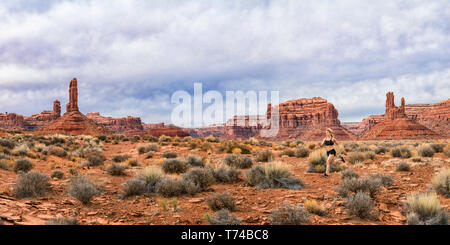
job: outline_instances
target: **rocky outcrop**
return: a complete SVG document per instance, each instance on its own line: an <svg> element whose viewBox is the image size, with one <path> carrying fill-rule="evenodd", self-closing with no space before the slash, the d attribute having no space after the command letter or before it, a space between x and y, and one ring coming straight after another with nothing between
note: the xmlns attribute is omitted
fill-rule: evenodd
<svg viewBox="0 0 450 245"><path fill-rule="evenodd" d="M37 130L59 118L61 114L61 109L59 100L55 100L53 104L53 111L44 111L39 114L34 115L26 117L13 113L0 113L0 128L10 130L29 131L33 131Z"/></svg>
<svg viewBox="0 0 450 245"><path fill-rule="evenodd" d="M174 137L176 136L181 137L185 137L189 136L189 132L188 131L184 129L171 124L167 125L163 123L158 123L160 124L143 124L145 134L150 135L157 137L164 135Z"/></svg>
<svg viewBox="0 0 450 245"><path fill-rule="evenodd" d="M103 134L110 133L105 127L88 118L84 115L78 110L78 96L77 79L75 78L70 82L69 93L69 102L66 107L67 111L63 116L46 125L39 130L39 133L48 134L57 133L77 135L90 135Z"/></svg>
<svg viewBox="0 0 450 245"><path fill-rule="evenodd" d="M100 113L96 112L86 113L86 117L105 127L107 129L117 134L123 134L129 136L140 135L144 135L145 133L141 118L128 116L129 117L119 118L105 117L100 115Z"/></svg>
<svg viewBox="0 0 450 245"><path fill-rule="evenodd" d="M207 137L211 135L215 137L221 138L225 138L225 126L223 125L214 125L212 126L202 127L200 128L186 129L190 136L195 137Z"/></svg>
<svg viewBox="0 0 450 245"><path fill-rule="evenodd" d="M416 104L406 105L405 110L406 115L412 120L421 124L441 135L446 137L450 137L450 99L440 102L436 104Z"/></svg>
<svg viewBox="0 0 450 245"><path fill-rule="evenodd" d="M394 101L394 96L392 92L388 92L386 95L386 100L384 120L372 127L368 130L362 134L360 138L365 140L370 139L376 140L379 139L416 139L439 138L438 134L434 132L426 127L412 120L406 115L405 102L404 98L402 98L400 107L395 106Z"/></svg>
<svg viewBox="0 0 450 245"><path fill-rule="evenodd" d="M332 129L337 139L344 140L350 140L355 138L355 135L343 127L338 119L338 112L334 105L322 98L318 97L315 97L311 99L303 99L293 100L282 103L278 106L279 114L279 132L276 138L281 139L292 139L315 140L322 140L325 136L325 131L328 127ZM271 106L269 103L268 112L270 111ZM267 113L268 119L272 114Z"/></svg>

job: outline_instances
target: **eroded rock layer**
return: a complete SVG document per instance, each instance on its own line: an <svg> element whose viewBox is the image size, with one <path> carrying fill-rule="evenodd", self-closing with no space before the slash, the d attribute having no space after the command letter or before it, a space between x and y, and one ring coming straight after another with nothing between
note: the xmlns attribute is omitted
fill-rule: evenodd
<svg viewBox="0 0 450 245"><path fill-rule="evenodd" d="M86 117L105 127L107 129L117 134L122 134L130 136L139 135L144 135L145 133L141 118L137 117L130 117L132 116L122 118L118 118L106 117L102 116L97 112L86 113Z"/></svg>

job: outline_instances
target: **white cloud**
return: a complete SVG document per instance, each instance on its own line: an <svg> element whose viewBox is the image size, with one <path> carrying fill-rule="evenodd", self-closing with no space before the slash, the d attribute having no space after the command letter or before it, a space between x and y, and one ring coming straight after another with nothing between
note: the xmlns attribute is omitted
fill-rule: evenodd
<svg viewBox="0 0 450 245"><path fill-rule="evenodd" d="M51 89L65 90L70 79L75 76L80 79L80 106L87 110L104 112L116 116L136 115L152 121L167 120L170 116L170 94L179 89L192 89L194 82L203 81L208 89L271 89L280 90L280 96L287 98L323 96L333 102L339 110L342 119L360 119L372 110L383 107L378 103L388 89L407 97L407 103L419 102L433 102L448 98L450 55L450 4L447 0L425 1L391 1L385 2L361 1L171 1L48 1L43 7L32 1L0 2L0 90L8 90L8 98L1 96L0 111L16 111L26 113L32 111L10 100L26 94L24 103L36 105L52 96L67 96L51 93ZM40 93L38 97L33 97L36 88Z"/></svg>

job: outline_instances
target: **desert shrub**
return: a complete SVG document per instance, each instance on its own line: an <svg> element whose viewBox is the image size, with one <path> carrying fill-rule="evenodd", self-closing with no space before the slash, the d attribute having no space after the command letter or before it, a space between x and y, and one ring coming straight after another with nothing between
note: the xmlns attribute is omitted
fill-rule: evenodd
<svg viewBox="0 0 450 245"><path fill-rule="evenodd" d="M312 142L308 142L306 145L310 150L314 150L316 147L316 143Z"/></svg>
<svg viewBox="0 0 450 245"><path fill-rule="evenodd" d="M348 209L350 213L351 214L364 219L370 217L371 215L372 210L375 204L374 203L369 195L361 191L358 191L358 192L351 196L346 200L345 205Z"/></svg>
<svg viewBox="0 0 450 245"><path fill-rule="evenodd" d="M30 152L30 150L27 144L21 144L21 145L14 147L13 151L12 149L12 154L18 156L27 156Z"/></svg>
<svg viewBox="0 0 450 245"><path fill-rule="evenodd" d="M10 166L6 160L2 159L0 159L0 169L7 170L11 169L10 168Z"/></svg>
<svg viewBox="0 0 450 245"><path fill-rule="evenodd" d="M127 163L128 166L133 167L139 166L139 163L137 159L132 158L128 160Z"/></svg>
<svg viewBox="0 0 450 245"><path fill-rule="evenodd" d="M49 149L47 154L57 156L63 158L61 157L65 157L67 156L67 152L62 148L61 147L57 147L51 146L53 147L49 147L51 148Z"/></svg>
<svg viewBox="0 0 450 245"><path fill-rule="evenodd" d="M360 176L352 169L348 168L344 170L341 173L341 177L342 179L351 178L357 178Z"/></svg>
<svg viewBox="0 0 450 245"><path fill-rule="evenodd" d="M327 157L326 152L322 150L315 150L310 154L308 159L309 167L307 171L307 172L312 173L321 173L325 172ZM330 164L330 172L334 172L339 170L340 166L339 162L334 163L336 164Z"/></svg>
<svg viewBox="0 0 450 245"><path fill-rule="evenodd" d="M317 203L317 201L313 200L307 200L306 202L305 200L304 206L309 213L315 214L321 216L325 216L326 212L325 208Z"/></svg>
<svg viewBox="0 0 450 245"><path fill-rule="evenodd" d="M146 153L145 157L146 159L153 158L153 157L155 153L156 152L151 151L147 153Z"/></svg>
<svg viewBox="0 0 450 245"><path fill-rule="evenodd" d="M18 173L20 171L25 172L25 173L30 171L33 167L33 164L28 159L23 158L16 160L16 161L14 165L14 172Z"/></svg>
<svg viewBox="0 0 450 245"><path fill-rule="evenodd" d="M139 145L137 149L138 149L139 154L142 154L147 153L151 151L155 152L159 151L159 146L156 144L148 144L144 145Z"/></svg>
<svg viewBox="0 0 450 245"><path fill-rule="evenodd" d="M217 182L226 183L234 182L239 180L239 176L240 172L236 169L227 165L221 165L220 167L214 170L213 175L215 179Z"/></svg>
<svg viewBox="0 0 450 245"><path fill-rule="evenodd" d="M186 163L191 166L194 167L204 167L204 159L202 157L193 155L190 155L186 157Z"/></svg>
<svg viewBox="0 0 450 245"><path fill-rule="evenodd" d="M201 190L205 190L215 182L215 179L213 174L213 170L209 168L200 168L196 167L198 168L193 168L183 175L182 178L183 180L192 182L193 183L198 186Z"/></svg>
<svg viewBox="0 0 450 245"><path fill-rule="evenodd" d="M131 155L127 154L122 154L124 155L117 155L112 158L113 161L116 162L123 162L131 158Z"/></svg>
<svg viewBox="0 0 450 245"><path fill-rule="evenodd" d="M420 146L417 150L417 151L419 155L419 156L426 157L433 157L435 153L434 149L429 145L424 145Z"/></svg>
<svg viewBox="0 0 450 245"><path fill-rule="evenodd" d="M160 143L165 143L173 141L171 140L173 139L169 136L163 135L161 135L158 140Z"/></svg>
<svg viewBox="0 0 450 245"><path fill-rule="evenodd" d="M432 144L430 145L436 153L440 153L443 152L444 147L446 147L446 144Z"/></svg>
<svg viewBox="0 0 450 245"><path fill-rule="evenodd" d="M65 225L77 225L78 223L77 219L73 217L69 218L63 217L55 217L57 218L50 219L47 223L47 225L56 225L60 226Z"/></svg>
<svg viewBox="0 0 450 245"><path fill-rule="evenodd" d="M8 160L11 158L6 154L2 152L0 152L0 160L4 160L2 159Z"/></svg>
<svg viewBox="0 0 450 245"><path fill-rule="evenodd" d="M404 147L396 147L391 150L391 155L394 157L406 158L410 158L412 156L411 152L408 148Z"/></svg>
<svg viewBox="0 0 450 245"><path fill-rule="evenodd" d="M213 211L217 211L222 209L226 209L230 211L234 211L236 208L235 200L228 192L224 192L222 193L218 193L214 194L206 199L206 201L208 205Z"/></svg>
<svg viewBox="0 0 450 245"><path fill-rule="evenodd" d="M433 177L431 182L436 192L448 198L449 196L450 198L450 169L448 168L441 170L438 174Z"/></svg>
<svg viewBox="0 0 450 245"><path fill-rule="evenodd" d="M349 193L354 193L354 194L360 191L369 193L371 197L374 197L376 193L380 190L381 185L381 180L376 178L367 178L367 177L363 179L349 178L347 178L343 179L343 180L336 189L337 193L341 196L343 197L347 197L351 194Z"/></svg>
<svg viewBox="0 0 450 245"><path fill-rule="evenodd" d="M140 179L131 179L129 180L128 180L123 184L122 189L123 192L122 197L125 198L132 196L137 196L142 194L146 192L147 190L146 182Z"/></svg>
<svg viewBox="0 0 450 245"><path fill-rule="evenodd" d="M269 150L264 150L266 151L261 151L256 153L256 161L259 162L269 162L274 160L275 158L273 152Z"/></svg>
<svg viewBox="0 0 450 245"><path fill-rule="evenodd" d="M441 205L436 193L432 192L424 192L414 195L409 195L407 198L407 206L408 210L407 221L409 225L448 225L448 218L446 212L442 210Z"/></svg>
<svg viewBox="0 0 450 245"><path fill-rule="evenodd" d="M295 155L295 151L293 149L289 148L284 150L280 153L280 156L284 156L285 155L290 157L294 157Z"/></svg>
<svg viewBox="0 0 450 245"><path fill-rule="evenodd" d="M398 171L405 172L410 171L411 167L410 166L407 162L401 162L397 164L396 167L396 171Z"/></svg>
<svg viewBox="0 0 450 245"><path fill-rule="evenodd" d="M240 154L228 154L230 155L226 155L223 160L223 163L231 167L237 168L240 169L250 168L252 165L252 160L250 157Z"/></svg>
<svg viewBox="0 0 450 245"><path fill-rule="evenodd" d="M367 160L368 159L372 160L375 159L376 155L373 151L366 151L364 154L364 158Z"/></svg>
<svg viewBox="0 0 450 245"><path fill-rule="evenodd" d="M174 152L164 152L162 155L162 157L167 158L177 158L178 154Z"/></svg>
<svg viewBox="0 0 450 245"><path fill-rule="evenodd" d="M84 204L89 204L92 198L100 193L98 186L86 177L84 176L80 176L78 177L73 177L71 180L71 186L69 190L69 194Z"/></svg>
<svg viewBox="0 0 450 245"><path fill-rule="evenodd" d="M148 140L150 142L158 142L158 138L154 136L146 136L146 140Z"/></svg>
<svg viewBox="0 0 450 245"><path fill-rule="evenodd" d="M275 209L271 211L270 219L272 224L275 225L299 225L308 221L310 215L306 209L302 205L298 204L295 206L291 206L291 205L287 200L280 205L278 209Z"/></svg>
<svg viewBox="0 0 450 245"><path fill-rule="evenodd" d="M296 190L304 188L304 183L299 179L294 178L290 177L291 175L289 165L281 162L271 162L269 163L261 164L254 166L251 170L247 171L246 176L246 180L247 184L251 186L255 186L259 189L278 188L292 189Z"/></svg>
<svg viewBox="0 0 450 245"><path fill-rule="evenodd" d="M348 162L351 162L349 163L354 164L362 162L365 160L365 157L363 153L359 152L350 152L348 155Z"/></svg>
<svg viewBox="0 0 450 245"><path fill-rule="evenodd" d="M179 196L185 193L185 185L184 185L182 180L173 177L167 176L169 177L165 177L158 181L155 187L156 193L157 193L165 197L172 197Z"/></svg>
<svg viewBox="0 0 450 245"><path fill-rule="evenodd" d="M221 142L220 141L220 139L213 136L214 135L209 135L209 136L204 139L208 142L215 143Z"/></svg>
<svg viewBox="0 0 450 245"><path fill-rule="evenodd" d="M183 186L184 190L184 194L185 193L192 196L202 191L201 187L197 184L190 180L182 179L181 182Z"/></svg>
<svg viewBox="0 0 450 245"><path fill-rule="evenodd" d="M221 152L230 153L234 153L232 152L236 149L239 149L240 153L245 154L249 154L251 153L251 149L250 146L245 144L239 143L237 141L231 140L233 141L224 141L218 146L218 150Z"/></svg>
<svg viewBox="0 0 450 245"><path fill-rule="evenodd" d="M0 146L5 147L11 149L12 149L16 146L15 145L14 141L10 139L0 138Z"/></svg>
<svg viewBox="0 0 450 245"><path fill-rule="evenodd" d="M98 166L103 165L104 161L105 161L105 157L103 155L96 153L92 154L89 154L87 164L89 166Z"/></svg>
<svg viewBox="0 0 450 245"><path fill-rule="evenodd" d="M389 150L388 148L383 146L380 146L375 148L375 153L378 154L384 154L390 151Z"/></svg>
<svg viewBox="0 0 450 245"><path fill-rule="evenodd" d="M164 172L165 173L185 173L188 167L186 163L185 159L181 158L177 158L173 159L168 159L164 160L162 165L162 169Z"/></svg>
<svg viewBox="0 0 450 245"><path fill-rule="evenodd" d="M107 140L107 136L105 135L96 135L95 137L101 141L106 141Z"/></svg>
<svg viewBox="0 0 450 245"><path fill-rule="evenodd" d="M394 182L392 176L388 175L384 175L379 173L375 174L368 175L370 176L368 177L375 180L376 179L378 179L380 181L381 185L386 186L390 186L394 184Z"/></svg>
<svg viewBox="0 0 450 245"><path fill-rule="evenodd" d="M45 195L48 190L50 185L49 182L50 179L48 175L40 173L36 171L30 171L32 172L24 173L19 175L18 180L14 187L13 191L13 195L18 198L33 197L37 197Z"/></svg>
<svg viewBox="0 0 450 245"><path fill-rule="evenodd" d="M54 170L56 171L53 171L50 177L52 178L61 179L63 178L64 174L64 172L59 170Z"/></svg>
<svg viewBox="0 0 450 245"><path fill-rule="evenodd" d="M120 176L125 175L125 169L127 168L119 164L113 163L106 168L106 172L111 175L114 176Z"/></svg>
<svg viewBox="0 0 450 245"><path fill-rule="evenodd" d="M310 150L307 148L303 146L300 146L295 148L295 157L300 158L304 158L309 156Z"/></svg>
<svg viewBox="0 0 450 245"><path fill-rule="evenodd" d="M145 182L146 186L146 192L150 193L154 193L156 190L156 185L162 178L163 174L160 168L153 166L148 166L140 172L138 173L136 178Z"/></svg>
<svg viewBox="0 0 450 245"><path fill-rule="evenodd" d="M234 214L231 213L227 210L225 209L217 211L212 217L209 217L209 215L206 216L207 221L212 225L240 225L242 224L242 220L237 218Z"/></svg>

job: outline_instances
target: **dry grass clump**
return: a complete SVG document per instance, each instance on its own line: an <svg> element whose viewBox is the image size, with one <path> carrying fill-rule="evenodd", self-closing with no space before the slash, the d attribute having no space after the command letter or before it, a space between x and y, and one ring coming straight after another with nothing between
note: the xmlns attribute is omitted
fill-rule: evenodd
<svg viewBox="0 0 450 245"><path fill-rule="evenodd" d="M185 159L181 158L176 158L174 159L170 159L164 160L162 165L162 169L164 172L165 173L184 173L187 171L188 167L188 166Z"/></svg>
<svg viewBox="0 0 450 245"><path fill-rule="evenodd" d="M251 170L247 171L246 176L246 180L247 184L251 186L255 186L259 189L279 188L292 189L296 190L304 188L304 183L299 179L293 178L289 176L291 176L290 169L289 165L282 162L271 162L269 163L261 164L254 166Z"/></svg>
<svg viewBox="0 0 450 245"><path fill-rule="evenodd" d="M211 217L207 214L205 217L206 220L212 225L240 225L242 224L242 220L238 218L227 210L225 209L223 209L218 211Z"/></svg>
<svg viewBox="0 0 450 245"><path fill-rule="evenodd" d="M170 159L171 158L177 158L178 154L174 152L164 152L162 155L162 157Z"/></svg>
<svg viewBox="0 0 450 245"><path fill-rule="evenodd" d="M103 164L106 159L104 156L98 153L91 153L93 154L89 154L87 164L89 166L98 166L103 165Z"/></svg>
<svg viewBox="0 0 450 245"><path fill-rule="evenodd" d="M365 159L366 161L365 155L362 153L357 151L355 152L350 152L348 155L348 162L350 162L352 164L360 163L364 161Z"/></svg>
<svg viewBox="0 0 450 245"><path fill-rule="evenodd" d="M214 170L213 175L216 181L218 182L225 183L229 183L234 182L239 180L239 177L240 173L237 169L224 164L222 164L222 165Z"/></svg>
<svg viewBox="0 0 450 245"><path fill-rule="evenodd" d="M57 170L53 171L50 177L53 179L62 179L64 175L64 172L60 170Z"/></svg>
<svg viewBox="0 0 450 245"><path fill-rule="evenodd" d="M191 182L193 183L200 188L201 191L203 191L210 187L215 181L215 179L213 173L214 171L210 168L192 168L186 173L182 176L182 179L186 182Z"/></svg>
<svg viewBox="0 0 450 245"><path fill-rule="evenodd" d="M140 154L142 154L147 153L152 151L153 152L158 152L159 150L159 146L157 144L153 143L152 144L140 145L137 147L139 155Z"/></svg>
<svg viewBox="0 0 450 245"><path fill-rule="evenodd" d="M221 209L226 209L230 211L234 211L236 208L235 200L228 192L224 192L222 193L218 193L214 194L206 199L206 201L209 207L214 211L223 210Z"/></svg>
<svg viewBox="0 0 450 245"><path fill-rule="evenodd" d="M30 149L28 145L26 144L23 144L19 145L13 148L12 153L13 155L18 156L28 156L29 152L30 154Z"/></svg>
<svg viewBox="0 0 450 245"><path fill-rule="evenodd" d="M390 151L389 150L387 147L383 146L379 146L375 148L374 152L377 154L384 154Z"/></svg>
<svg viewBox="0 0 450 245"><path fill-rule="evenodd" d="M167 143L172 141L172 138L170 136L162 135L158 138L158 142L161 143Z"/></svg>
<svg viewBox="0 0 450 245"><path fill-rule="evenodd" d="M354 194L360 191L369 193L371 197L374 197L377 192L379 191L381 186L382 186L381 179L372 177L367 177L363 179L351 178L347 178L343 179L343 180L336 189L337 193L341 196L343 197L347 197L352 193Z"/></svg>
<svg viewBox="0 0 450 245"><path fill-rule="evenodd" d="M47 225L56 225L60 226L65 225L78 225L78 222L76 218L74 217L73 217L68 218L60 216L62 217L57 217L49 220L47 223Z"/></svg>
<svg viewBox="0 0 450 245"><path fill-rule="evenodd" d="M123 195L122 193L122 198L126 198L132 196L136 196L144 194L147 190L146 182L140 179L130 179L125 182L122 187Z"/></svg>
<svg viewBox="0 0 450 245"><path fill-rule="evenodd" d="M252 160L250 157L240 154L228 154L230 155L226 155L223 160L223 163L231 167L233 167L239 169L243 169L250 168L253 164Z"/></svg>
<svg viewBox="0 0 450 245"><path fill-rule="evenodd" d="M100 193L99 187L85 176L81 176L77 177L73 177L71 180L71 186L69 190L69 194L84 204L89 204L92 198Z"/></svg>
<svg viewBox="0 0 450 245"><path fill-rule="evenodd" d="M394 147L391 151L391 155L394 157L406 158L410 158L412 155L411 151L406 147Z"/></svg>
<svg viewBox="0 0 450 245"><path fill-rule="evenodd" d="M205 163L204 164L205 160L203 157L192 155L188 155L185 159L187 164L193 167L204 167Z"/></svg>
<svg viewBox="0 0 450 245"><path fill-rule="evenodd" d="M117 163L126 161L131 158L131 155L127 154L121 154L123 155L118 154L120 155L116 155L111 159L115 162L117 162Z"/></svg>
<svg viewBox="0 0 450 245"><path fill-rule="evenodd" d="M275 157L272 151L268 150L264 150L266 151L261 151L256 153L256 161L259 162L269 162L274 160L275 158Z"/></svg>
<svg viewBox="0 0 450 245"><path fill-rule="evenodd" d="M359 178L359 175L352 169L348 168L344 170L341 173L341 177L342 179L351 178Z"/></svg>
<svg viewBox="0 0 450 245"><path fill-rule="evenodd" d="M441 205L436 193L432 192L424 192L414 195L409 195L407 198L407 205L408 209L407 222L410 225L448 225L448 216L444 210L442 210Z"/></svg>
<svg viewBox="0 0 450 245"><path fill-rule="evenodd" d="M446 146L446 144L430 144L430 145L436 153L442 153L444 149Z"/></svg>
<svg viewBox="0 0 450 245"><path fill-rule="evenodd" d="M306 202L305 200L304 206L309 213L315 214L320 216L324 216L326 215L326 211L324 207L318 204L316 200L307 200Z"/></svg>
<svg viewBox="0 0 450 245"><path fill-rule="evenodd" d="M351 196L346 200L345 205L348 209L350 213L351 214L364 219L372 216L372 210L375 205L370 196L362 191L358 191L357 193Z"/></svg>
<svg viewBox="0 0 450 245"><path fill-rule="evenodd" d="M0 169L6 170L10 170L10 165L6 160L2 159L0 159Z"/></svg>
<svg viewBox="0 0 450 245"><path fill-rule="evenodd" d="M287 200L280 205L278 209L276 209L272 210L270 218L271 222L271 224L276 225L299 225L308 221L310 215L306 209L305 207L300 204L298 204L295 206L291 206L291 205Z"/></svg>
<svg viewBox="0 0 450 245"><path fill-rule="evenodd" d="M157 193L165 197L173 197L180 196L186 193L185 184L181 179L176 178L168 176L167 177L163 177L160 181L158 181L155 187L156 193Z"/></svg>
<svg viewBox="0 0 450 245"><path fill-rule="evenodd" d="M61 147L51 146L48 150L47 154L57 156L62 158L67 156L68 155L66 151L62 148Z"/></svg>
<svg viewBox="0 0 450 245"><path fill-rule="evenodd" d="M150 165L137 174L136 179L138 179L144 181L146 186L146 192L150 193L154 193L156 190L156 185L162 178L163 174L160 168L153 166Z"/></svg>
<svg viewBox="0 0 450 245"><path fill-rule="evenodd" d="M294 157L295 155L295 150L291 148L288 148L284 150L279 154L280 158L282 156Z"/></svg>
<svg viewBox="0 0 450 245"><path fill-rule="evenodd" d="M33 164L28 159L23 158L16 160L16 161L13 168L15 173L23 172L25 173L30 171L33 167Z"/></svg>
<svg viewBox="0 0 450 245"><path fill-rule="evenodd" d="M396 171L405 172L410 171L411 169L410 165L406 162L401 162L397 164L396 167Z"/></svg>
<svg viewBox="0 0 450 245"><path fill-rule="evenodd" d="M121 176L126 175L125 173L126 167L116 163L114 163L112 164L106 168L106 172L111 175L114 176Z"/></svg>
<svg viewBox="0 0 450 245"><path fill-rule="evenodd" d="M50 179L48 175L40 173L36 171L30 171L32 172L24 173L19 175L18 180L14 187L13 191L13 195L18 198L35 197L43 196L48 190L50 185L49 182Z"/></svg>
<svg viewBox="0 0 450 245"><path fill-rule="evenodd" d="M380 181L381 185L386 186L392 186L394 183L392 176L388 175L384 175L380 173L376 173L378 174L373 174L369 175L369 178L374 179L378 179Z"/></svg>
<svg viewBox="0 0 450 245"><path fill-rule="evenodd" d="M428 144L424 145L423 145L419 147L418 147L417 151L419 155L419 156L426 157L433 157L435 153L435 150Z"/></svg>
<svg viewBox="0 0 450 245"><path fill-rule="evenodd" d="M309 167L307 171L309 173L321 173L325 172L327 157L326 152L323 150L316 150L310 153L308 160L309 166ZM339 170L340 168L340 162L335 162L335 164L330 164L330 172L335 172Z"/></svg>
<svg viewBox="0 0 450 245"><path fill-rule="evenodd" d="M436 192L448 198L449 196L450 198L450 169L448 168L441 170L438 174L433 177L431 182Z"/></svg>
<svg viewBox="0 0 450 245"><path fill-rule="evenodd" d="M304 158L309 156L310 152L310 151L307 147L301 146L299 146L295 148L295 157L300 158Z"/></svg>
<svg viewBox="0 0 450 245"><path fill-rule="evenodd" d="M228 153L232 153L236 152L236 148L241 154L250 154L251 152L251 147L248 145L240 143L234 140L230 140L232 141L224 141L219 144L218 149L221 152Z"/></svg>

